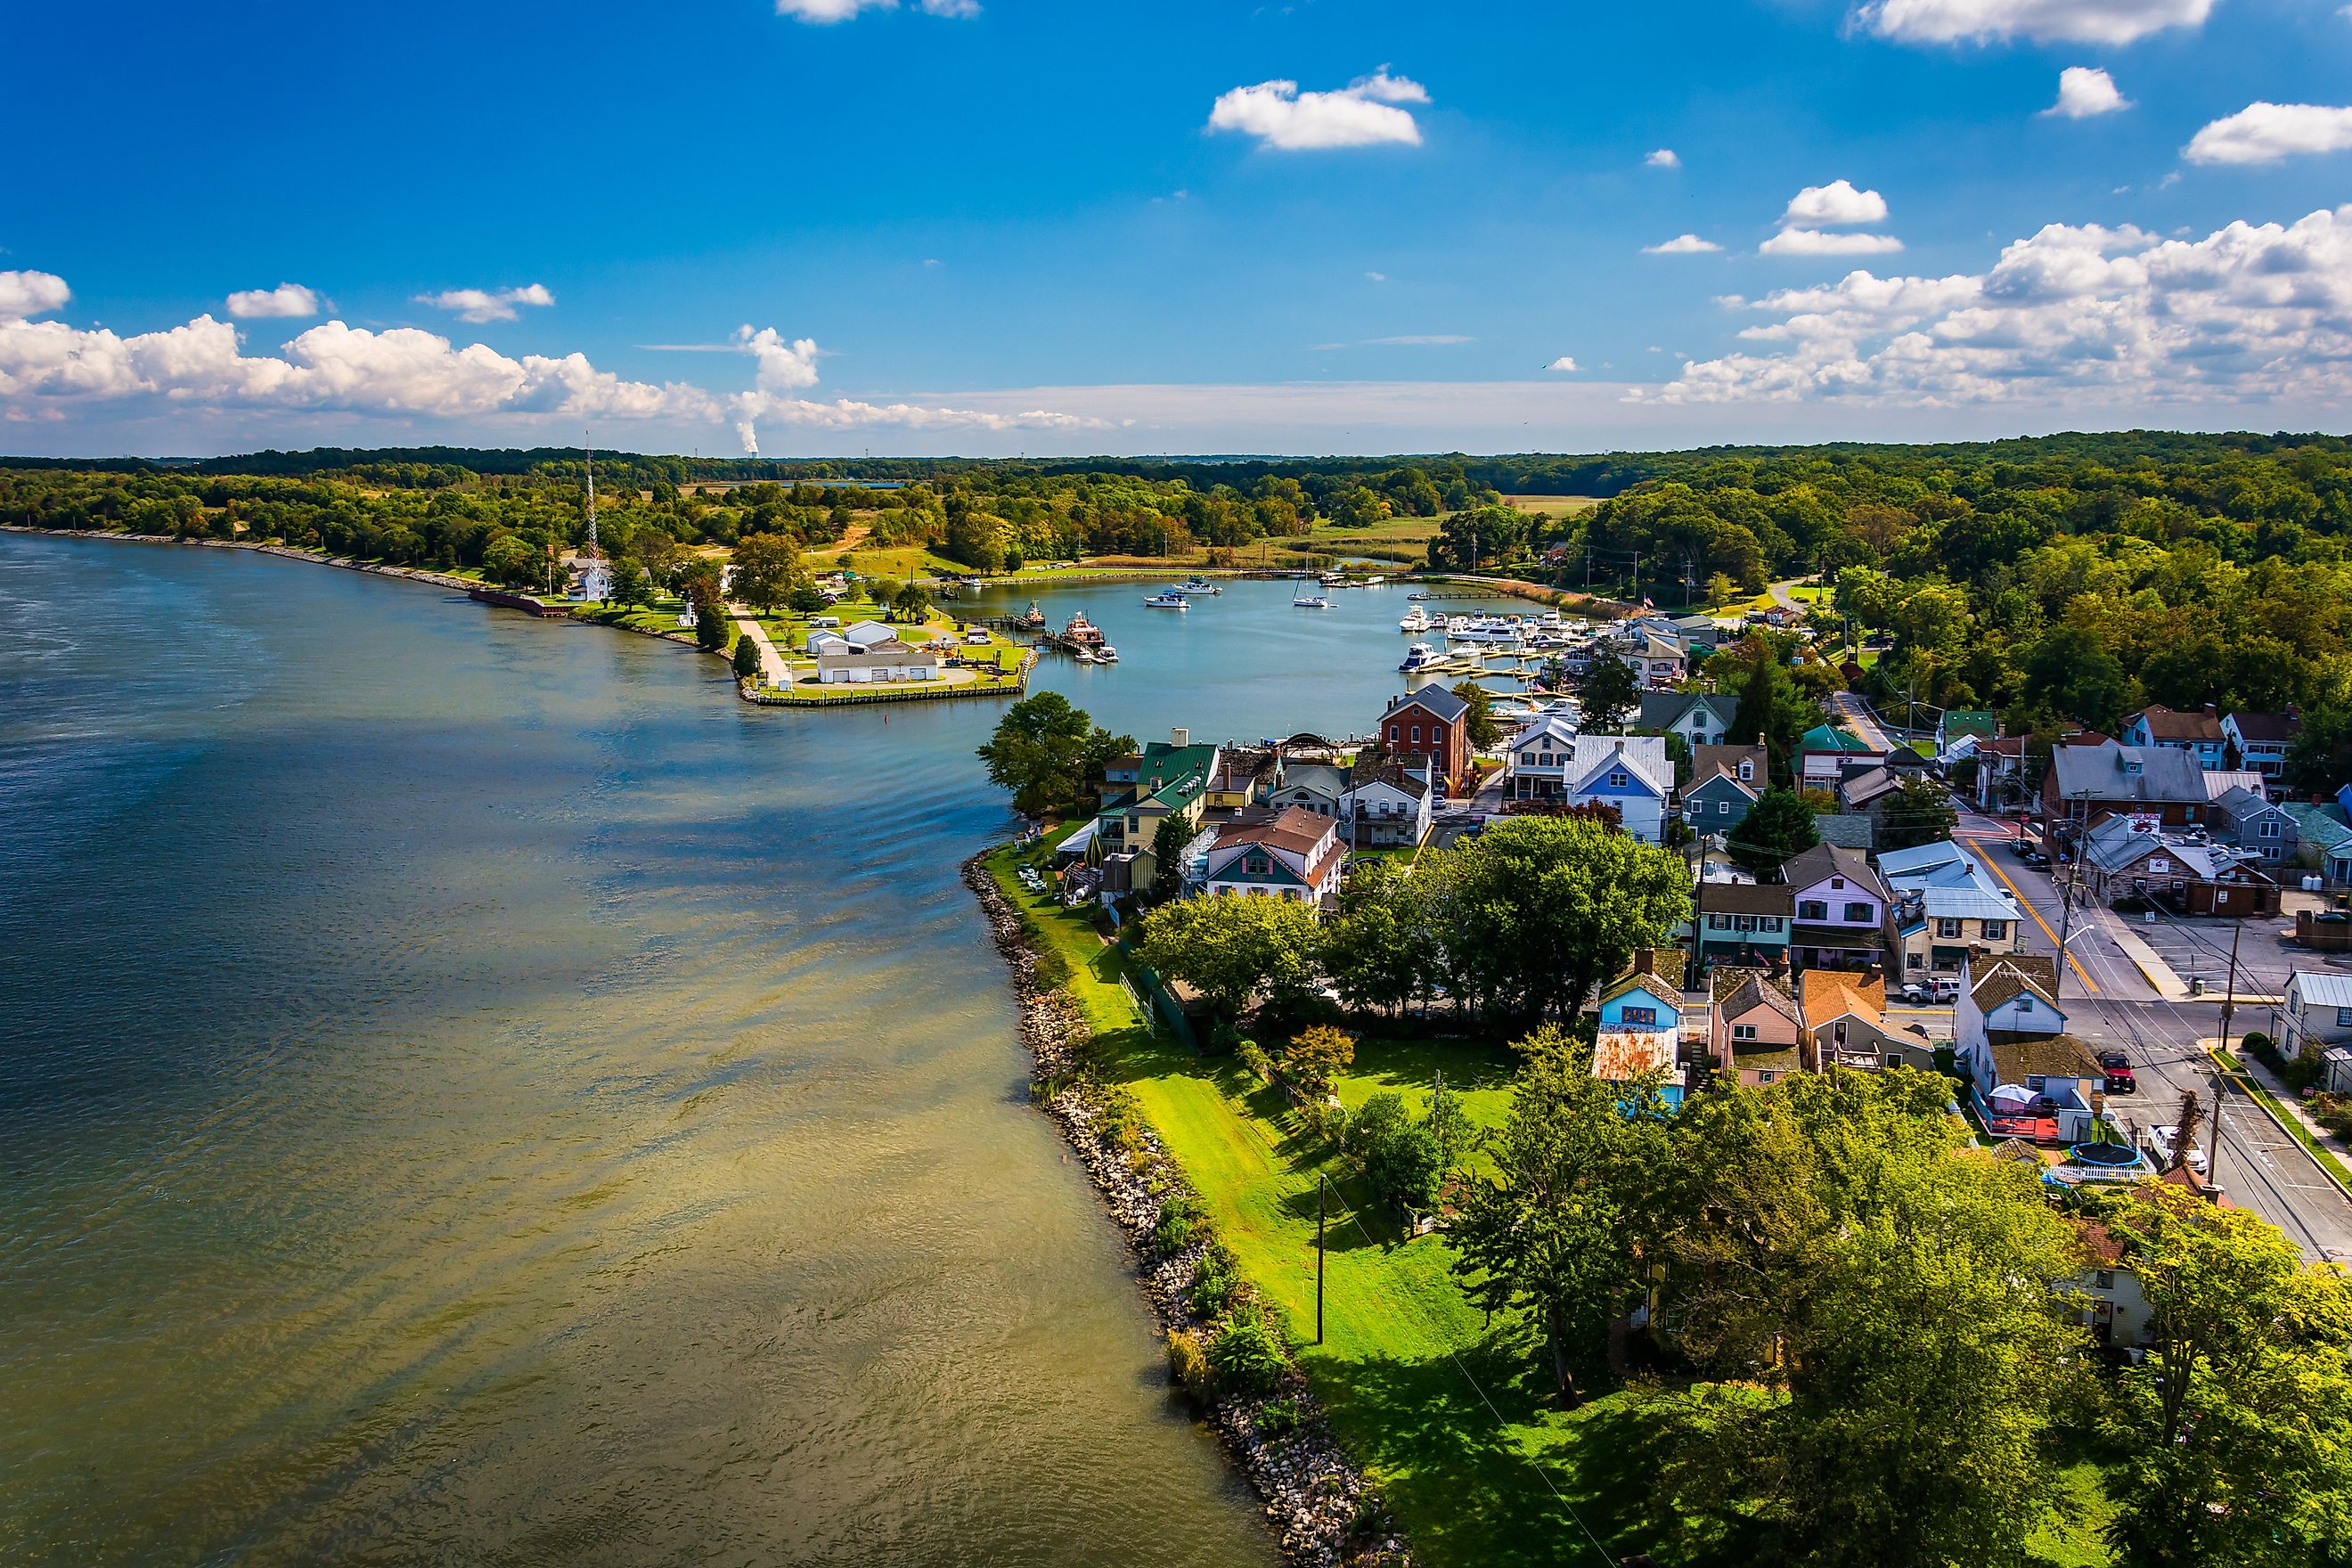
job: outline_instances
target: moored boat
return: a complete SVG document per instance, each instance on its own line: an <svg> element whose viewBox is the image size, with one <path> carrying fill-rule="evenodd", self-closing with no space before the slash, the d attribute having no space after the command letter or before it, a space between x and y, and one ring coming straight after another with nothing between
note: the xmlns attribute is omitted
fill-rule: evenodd
<svg viewBox="0 0 2352 1568"><path fill-rule="evenodd" d="M1167 609L1184 610L1188 608L1188 601L1182 593L1172 590L1167 590L1146 597L1143 602L1146 606Z"/></svg>
<svg viewBox="0 0 2352 1568"><path fill-rule="evenodd" d="M1324 609L1331 607L1329 600L1322 595L1303 594L1295 597L1293 601L1294 607Z"/></svg>
<svg viewBox="0 0 2352 1568"><path fill-rule="evenodd" d="M1105 645L1102 632L1091 624L1082 613L1074 614L1061 634L1065 640L1082 648L1088 647L1100 648Z"/></svg>

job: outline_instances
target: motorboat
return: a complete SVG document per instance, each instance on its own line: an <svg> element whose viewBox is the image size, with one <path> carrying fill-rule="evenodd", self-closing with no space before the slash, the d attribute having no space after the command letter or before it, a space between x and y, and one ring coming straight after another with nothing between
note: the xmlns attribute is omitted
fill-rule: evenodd
<svg viewBox="0 0 2352 1568"><path fill-rule="evenodd" d="M1222 595L1222 586L1207 582L1202 578L1195 576L1183 584L1170 591L1182 595Z"/></svg>
<svg viewBox="0 0 2352 1568"><path fill-rule="evenodd" d="M1032 601L1018 623L1022 630L1035 631L1044 629L1048 625L1036 601Z"/></svg>
<svg viewBox="0 0 2352 1568"><path fill-rule="evenodd" d="M1115 647L1106 642L1100 645L1097 650L1097 661L1104 664L1115 664L1119 657Z"/></svg>
<svg viewBox="0 0 2352 1568"><path fill-rule="evenodd" d="M1093 665L1102 662L1090 648L1081 647L1074 656L1076 662L1087 665Z"/></svg>
<svg viewBox="0 0 2352 1568"><path fill-rule="evenodd" d="M1145 606L1167 609L1184 610L1188 608L1188 600L1182 593L1172 590L1167 590L1143 598Z"/></svg>
<svg viewBox="0 0 2352 1568"><path fill-rule="evenodd" d="M1429 644L1423 642L1412 645L1399 668L1406 673L1442 668L1448 661Z"/></svg>
<svg viewBox="0 0 2352 1568"><path fill-rule="evenodd" d="M1399 621L1399 629L1403 632L1420 634L1434 629L1435 624L1422 606L1415 605Z"/></svg>
<svg viewBox="0 0 2352 1568"><path fill-rule="evenodd" d="M1429 600L1430 595L1426 591L1415 590L1407 595L1409 601L1421 602Z"/></svg>
<svg viewBox="0 0 2352 1568"><path fill-rule="evenodd" d="M1318 575L1317 580L1320 585L1328 587L1345 585L1348 580L1343 574L1337 572L1324 572Z"/></svg>
<svg viewBox="0 0 2352 1568"><path fill-rule="evenodd" d="M1293 604L1295 607L1327 609L1330 607L1330 601L1323 595L1302 594L1294 597Z"/></svg>

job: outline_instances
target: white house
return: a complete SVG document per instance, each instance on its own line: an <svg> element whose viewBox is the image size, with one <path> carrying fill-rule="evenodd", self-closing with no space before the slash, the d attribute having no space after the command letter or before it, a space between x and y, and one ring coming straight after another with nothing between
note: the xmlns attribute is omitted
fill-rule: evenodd
<svg viewBox="0 0 2352 1568"><path fill-rule="evenodd" d="M1207 854L1201 882L1212 895L1273 897L1305 901L1318 906L1337 893L1346 853L1339 843L1337 819L1290 807L1269 816L1259 812L1221 826Z"/></svg>
<svg viewBox="0 0 2352 1568"><path fill-rule="evenodd" d="M601 556L583 557L577 563L577 574L571 590L570 598L581 602L606 602L612 597L613 579L609 563Z"/></svg>
<svg viewBox="0 0 2352 1568"><path fill-rule="evenodd" d="M2086 1268L2063 1282L2062 1288L2086 1299L2078 1320L2090 1331L2094 1342L2103 1347L2131 1348L2146 1344L2152 1312L2139 1278L2130 1267L2125 1244L2099 1221L2077 1218L2074 1223L2087 1258Z"/></svg>
<svg viewBox="0 0 2352 1568"><path fill-rule="evenodd" d="M2352 973L2299 969L2294 971L2285 990L2280 1012L2280 1050L2289 1058L2308 1052L2324 1057L2328 1047L2352 1044Z"/></svg>
<svg viewBox="0 0 2352 1568"><path fill-rule="evenodd" d="M1573 742L1564 777L1563 796L1571 806L1602 803L1617 808L1624 832L1642 843L1662 843L1664 821L1674 785L1674 773L1663 737L1579 736Z"/></svg>
<svg viewBox="0 0 2352 1568"><path fill-rule="evenodd" d="M1532 721L1510 739L1506 771L1506 795L1514 800L1551 800L1568 793L1568 775L1577 740L1577 724L1565 715L1551 715Z"/></svg>
<svg viewBox="0 0 2352 1568"><path fill-rule="evenodd" d="M2064 1031L2065 1015L2053 994L2057 982L2054 959L2006 953L1979 963L1972 957L1962 960L1954 1048L1958 1065L1970 1079L1988 1131L2047 1142L2077 1142L2093 1136L2097 1117L2091 1096L2104 1091L2105 1077L2089 1047Z"/></svg>
<svg viewBox="0 0 2352 1568"><path fill-rule="evenodd" d="M1339 804L1343 835L1353 847L1419 845L1428 835L1433 823L1433 784L1429 771L1385 763L1369 765L1359 763Z"/></svg>
<svg viewBox="0 0 2352 1568"><path fill-rule="evenodd" d="M1277 809L1295 807L1326 817L1339 817L1348 788L1348 772L1335 763L1285 761L1279 781L1268 794L1267 804Z"/></svg>
<svg viewBox="0 0 2352 1568"><path fill-rule="evenodd" d="M1696 752L1697 747L1721 745L1736 711L1736 699L1717 693L1653 692L1645 692L1640 700L1635 728L1681 735Z"/></svg>
<svg viewBox="0 0 2352 1568"><path fill-rule="evenodd" d="M2294 713L2232 712L2221 721L2226 752L2234 752L2240 767L2275 779L2284 773L2286 750L2303 726L2300 717Z"/></svg>

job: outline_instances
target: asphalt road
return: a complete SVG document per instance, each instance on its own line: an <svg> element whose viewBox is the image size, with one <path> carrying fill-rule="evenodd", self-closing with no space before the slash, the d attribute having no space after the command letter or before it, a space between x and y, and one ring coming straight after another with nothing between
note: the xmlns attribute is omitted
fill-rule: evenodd
<svg viewBox="0 0 2352 1568"><path fill-rule="evenodd" d="M2186 977L2191 973L2171 949L2205 958L2200 973L2213 983L2208 998L2168 1001L2115 939L2124 921L2111 910L2078 903L2069 930L2052 875L2032 869L2003 847L2015 834L2010 824L1965 813L1956 834L2029 909L2027 952L2056 953L2058 931L2067 929L2069 959L2060 985L2071 1031L2097 1049L2122 1048L2133 1064L2138 1089L2113 1099L2114 1108L2137 1128L2177 1121L2182 1094L2197 1092L2210 1119L2220 1096L2221 1133L2207 1142L2215 1179L2231 1201L2274 1223L2312 1257L2352 1263L2352 1201L2255 1100L2217 1081L2203 1045L2219 1037L2230 931L2200 929L2205 922L2166 922L2133 929ZM2275 994L2290 961L2281 961L2273 922L2249 922L2240 936L2240 994ZM2229 1026L2232 1036L2269 1026L2269 1003L2240 1005Z"/></svg>

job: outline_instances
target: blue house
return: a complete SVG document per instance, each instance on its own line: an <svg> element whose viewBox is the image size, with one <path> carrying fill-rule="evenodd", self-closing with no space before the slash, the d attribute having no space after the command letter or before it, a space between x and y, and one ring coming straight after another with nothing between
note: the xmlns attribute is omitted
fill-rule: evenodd
<svg viewBox="0 0 2352 1568"><path fill-rule="evenodd" d="M1675 950L1637 950L1626 973L1603 990L1599 1000L1593 1075L1606 1082L1624 1085L1657 1069L1667 1075L1660 1094L1670 1110L1680 1107L1686 1089L1681 1056L1684 955Z"/></svg>
<svg viewBox="0 0 2352 1568"><path fill-rule="evenodd" d="M1694 748L1691 780L1683 792L1683 817L1695 833L1725 834L1738 826L1769 784L1766 752L1761 745L1704 745Z"/></svg>
<svg viewBox="0 0 2352 1568"><path fill-rule="evenodd" d="M1674 773L1663 737L1585 736L1576 737L1565 769L1562 795L1572 806L1601 802L1617 809L1625 833L1644 844L1662 843L1664 821L1673 793Z"/></svg>

